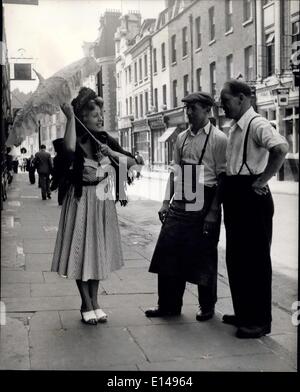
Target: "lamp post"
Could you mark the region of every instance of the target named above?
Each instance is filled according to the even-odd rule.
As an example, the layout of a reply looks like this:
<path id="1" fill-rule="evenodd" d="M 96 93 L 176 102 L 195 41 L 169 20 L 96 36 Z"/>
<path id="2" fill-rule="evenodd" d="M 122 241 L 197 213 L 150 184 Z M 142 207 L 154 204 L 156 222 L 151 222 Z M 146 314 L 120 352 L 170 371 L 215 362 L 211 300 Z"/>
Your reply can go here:
<path id="1" fill-rule="evenodd" d="M 38 141 L 39 151 L 41 147 L 41 122 L 39 119 L 38 124 Z"/>

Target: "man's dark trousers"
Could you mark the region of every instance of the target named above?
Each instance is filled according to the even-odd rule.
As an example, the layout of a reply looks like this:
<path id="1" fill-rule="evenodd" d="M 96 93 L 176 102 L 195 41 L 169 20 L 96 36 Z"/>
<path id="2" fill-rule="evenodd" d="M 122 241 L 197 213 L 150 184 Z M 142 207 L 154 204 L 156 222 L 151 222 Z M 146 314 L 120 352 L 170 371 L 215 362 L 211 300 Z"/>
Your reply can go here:
<path id="1" fill-rule="evenodd" d="M 50 186 L 50 181 L 49 174 L 39 174 L 39 182 L 41 189 L 42 199 L 44 200 L 49 196 L 51 195 Z"/>

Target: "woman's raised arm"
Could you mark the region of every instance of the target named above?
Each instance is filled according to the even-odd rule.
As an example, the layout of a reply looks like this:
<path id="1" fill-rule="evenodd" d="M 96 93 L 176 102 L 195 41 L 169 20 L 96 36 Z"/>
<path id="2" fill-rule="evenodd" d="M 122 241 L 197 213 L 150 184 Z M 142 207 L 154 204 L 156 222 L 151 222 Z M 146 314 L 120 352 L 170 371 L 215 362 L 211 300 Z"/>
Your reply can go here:
<path id="1" fill-rule="evenodd" d="M 65 115 L 67 119 L 66 128 L 64 138 L 64 144 L 67 151 L 71 152 L 75 152 L 76 144 L 76 137 L 75 122 L 75 118 L 73 108 L 70 104 L 66 103 L 65 103 L 61 105 L 61 109 Z"/>

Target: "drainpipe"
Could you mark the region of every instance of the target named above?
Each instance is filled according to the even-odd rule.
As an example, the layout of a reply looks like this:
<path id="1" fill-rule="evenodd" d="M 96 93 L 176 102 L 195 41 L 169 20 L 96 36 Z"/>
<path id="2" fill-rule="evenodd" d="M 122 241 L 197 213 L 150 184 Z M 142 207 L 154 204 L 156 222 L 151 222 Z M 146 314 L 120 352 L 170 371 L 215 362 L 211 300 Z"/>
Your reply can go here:
<path id="1" fill-rule="evenodd" d="M 153 75 L 152 58 L 153 52 L 152 39 L 152 35 L 150 35 L 150 41 L 149 39 L 150 45 L 149 43 L 150 55 L 150 102 L 152 108 L 153 106 Z M 150 170 L 151 170 L 153 163 L 153 154 L 152 135 L 151 128 L 149 127 L 150 128 L 149 137 L 149 166 Z"/>

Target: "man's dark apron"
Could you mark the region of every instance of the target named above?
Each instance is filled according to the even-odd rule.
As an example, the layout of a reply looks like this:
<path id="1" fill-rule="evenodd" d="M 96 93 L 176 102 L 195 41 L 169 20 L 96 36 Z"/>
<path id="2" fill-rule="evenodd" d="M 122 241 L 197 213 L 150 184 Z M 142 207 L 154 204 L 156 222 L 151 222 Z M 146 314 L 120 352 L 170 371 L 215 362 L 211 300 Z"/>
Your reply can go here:
<path id="1" fill-rule="evenodd" d="M 223 204 L 224 210 L 224 221 L 226 229 L 226 261 L 234 311 L 240 325 L 246 326 L 263 325 L 271 322 L 271 285 L 272 273 L 270 251 L 272 235 L 272 219 L 274 211 L 273 199 L 269 187 L 267 195 L 259 195 L 252 189 L 252 184 L 260 176 L 253 174 L 247 163 L 247 146 L 250 127 L 253 117 L 248 126 L 245 137 L 242 163 L 238 175 L 226 176 L 225 180 Z M 245 164 L 250 175 L 240 175 L 241 171 Z"/>
<path id="2" fill-rule="evenodd" d="M 220 217 L 216 231 L 211 235 L 203 235 L 203 229 L 204 219 L 209 209 L 217 188 L 204 186 L 204 204 L 202 209 L 198 211 L 186 211 L 184 207 L 187 202 L 193 203 L 195 200 L 188 201 L 183 198 L 182 205 L 174 200 L 171 204 L 166 220 L 162 227 L 150 265 L 149 272 L 163 274 L 169 276 L 180 277 L 188 282 L 208 286 L 216 283 L 217 267 L 217 244 L 219 239 L 220 223 Z M 196 168 L 197 164 L 189 164 L 182 159 L 182 153 L 186 138 L 182 144 L 180 164 L 183 174 L 185 165 L 192 165 L 192 182 L 193 192 L 196 188 Z M 211 131 L 212 126 L 206 138 L 198 165 L 201 165 Z M 184 175 L 182 177 L 182 189 L 184 189 Z"/>

